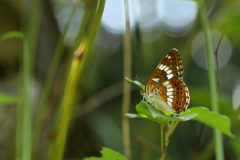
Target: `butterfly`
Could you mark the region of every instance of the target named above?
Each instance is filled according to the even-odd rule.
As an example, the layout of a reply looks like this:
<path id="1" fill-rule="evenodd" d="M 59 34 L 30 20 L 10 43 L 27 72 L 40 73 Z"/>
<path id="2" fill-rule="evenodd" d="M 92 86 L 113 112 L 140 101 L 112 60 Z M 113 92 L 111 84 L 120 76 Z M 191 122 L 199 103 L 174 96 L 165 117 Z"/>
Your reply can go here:
<path id="1" fill-rule="evenodd" d="M 188 88 L 184 82 L 183 81 L 183 66 L 180 54 L 178 50 L 174 48 L 169 51 L 169 52 L 161 61 L 157 66 L 156 68 L 149 78 L 147 82 L 145 87 L 145 91 L 142 92 L 143 96 L 144 99 L 151 104 L 154 104 L 164 110 L 170 112 L 180 113 L 186 110 L 188 106 L 190 101 L 190 97 Z"/>

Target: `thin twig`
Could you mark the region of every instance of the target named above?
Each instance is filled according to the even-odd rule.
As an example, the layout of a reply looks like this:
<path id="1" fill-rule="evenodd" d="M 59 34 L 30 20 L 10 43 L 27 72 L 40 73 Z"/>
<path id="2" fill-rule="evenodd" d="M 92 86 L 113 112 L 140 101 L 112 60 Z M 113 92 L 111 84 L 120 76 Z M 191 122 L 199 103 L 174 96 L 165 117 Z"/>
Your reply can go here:
<path id="1" fill-rule="evenodd" d="M 104 104 L 105 103 L 117 97 L 118 96 L 122 95 L 122 90 L 121 90 L 123 85 L 122 81 L 113 84 L 105 88 L 94 95 L 92 96 L 88 99 L 82 104 L 81 103 L 81 108 L 79 107 L 75 107 L 78 108 L 77 115 L 79 117 L 83 116 L 93 111 L 97 108 Z M 110 93 L 112 94 L 109 94 Z"/>
<path id="2" fill-rule="evenodd" d="M 194 155 L 193 153 L 193 158 L 191 159 L 195 160 L 199 157 L 199 153 L 202 141 L 203 141 L 204 136 L 206 132 L 207 126 L 205 125 L 203 125 L 202 124 L 200 133 L 198 137 L 198 142 L 196 147 L 195 148 Z"/>
<path id="3" fill-rule="evenodd" d="M 219 61 L 218 57 L 219 59 L 218 54 L 219 56 L 218 51 L 223 38 L 223 32 L 219 41 L 216 49 L 215 52 L 216 67 L 217 72 L 216 70 L 217 83 L 217 87 L 218 91 L 220 90 L 221 79 L 220 76 L 221 78 L 219 67 Z"/>
<path id="4" fill-rule="evenodd" d="M 139 133 L 134 133 L 134 136 L 133 136 L 136 140 L 138 143 L 142 144 L 146 147 L 151 149 L 157 152 L 159 152 L 160 148 L 161 150 L 160 146 L 155 143 L 152 142 L 147 138 L 143 136 L 140 136 Z"/>
<path id="5" fill-rule="evenodd" d="M 129 112 L 130 101 L 131 97 L 131 88 L 129 82 L 128 84 L 126 80 L 124 80 L 123 87 L 123 97 L 122 116 L 122 121 L 123 133 L 123 137 L 124 153 L 128 160 L 132 159 L 131 158 L 130 135 L 130 127 L 129 120 L 127 116 L 124 115 Z M 124 71 L 123 79 L 125 79 L 124 77 L 131 77 L 131 45 L 130 28 L 129 15 L 129 11 L 128 0 L 124 0 L 125 16 L 125 28 L 126 28 L 124 36 Z"/>

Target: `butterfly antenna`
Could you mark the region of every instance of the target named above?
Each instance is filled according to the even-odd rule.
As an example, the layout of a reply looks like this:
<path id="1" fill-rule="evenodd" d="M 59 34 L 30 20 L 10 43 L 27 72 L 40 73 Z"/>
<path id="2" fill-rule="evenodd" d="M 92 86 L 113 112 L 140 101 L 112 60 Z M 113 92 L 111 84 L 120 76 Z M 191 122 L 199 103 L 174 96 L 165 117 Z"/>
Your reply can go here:
<path id="1" fill-rule="evenodd" d="M 135 73 L 137 81 L 139 81 L 137 74 Z"/>
<path id="2" fill-rule="evenodd" d="M 144 95 L 145 91 L 141 89 L 140 92 L 141 96 L 142 95 Z M 134 75 L 136 75 L 136 79 L 139 83 L 140 82 L 138 78 L 137 74 Z M 144 96 L 143 96 L 143 100 L 141 101 L 144 101 Z"/>

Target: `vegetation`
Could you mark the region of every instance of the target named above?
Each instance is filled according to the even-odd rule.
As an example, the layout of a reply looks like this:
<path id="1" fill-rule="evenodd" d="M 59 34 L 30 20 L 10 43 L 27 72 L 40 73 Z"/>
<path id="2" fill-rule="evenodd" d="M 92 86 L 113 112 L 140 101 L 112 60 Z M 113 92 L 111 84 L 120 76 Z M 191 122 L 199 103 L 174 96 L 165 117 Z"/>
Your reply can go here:
<path id="1" fill-rule="evenodd" d="M 239 31 L 239 2 L 222 0 L 217 3 L 200 0 L 194 1 L 171 1 L 135 2 L 124 0 L 122 14 L 125 18 L 122 32 L 113 30 L 107 26 L 105 17 L 116 26 L 122 17 L 108 14 L 109 6 L 114 8 L 113 1 L 97 0 L 79 0 L 72 2 L 34 0 L 26 6 L 24 1 L 14 2 L 2 1 L 0 7 L 0 19 L 1 23 L 0 30 L 0 95 L 1 113 L 1 128 L 0 143 L 3 149 L 0 153 L 0 159 L 46 160 L 77 159 L 91 160 L 98 159 L 116 159 L 120 160 L 133 159 L 203 159 L 207 160 L 240 159 L 239 104 L 239 54 L 240 48 L 236 45 L 240 42 Z M 142 100 L 142 95 L 138 92 L 146 87 L 139 82 L 146 82 L 156 65 L 166 54 L 171 48 L 176 48 L 181 52 L 184 68 L 184 80 L 189 88 L 191 99 L 189 107 L 185 112 L 178 114 L 161 111 L 157 107 Z M 139 5 L 140 9 L 135 19 L 131 18 L 133 9 Z M 178 16 L 187 17 L 186 24 L 179 25 Z M 190 10 L 195 10 L 196 14 L 188 24 Z M 173 15 L 174 23 L 166 20 Z"/>

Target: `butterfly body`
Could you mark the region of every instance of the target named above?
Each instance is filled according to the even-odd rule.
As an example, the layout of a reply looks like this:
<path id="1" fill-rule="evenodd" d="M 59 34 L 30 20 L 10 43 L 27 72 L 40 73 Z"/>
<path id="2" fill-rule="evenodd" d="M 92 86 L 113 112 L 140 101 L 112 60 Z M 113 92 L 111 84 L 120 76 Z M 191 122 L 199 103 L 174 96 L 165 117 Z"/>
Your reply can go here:
<path id="1" fill-rule="evenodd" d="M 159 107 L 166 111 L 171 112 L 175 112 L 179 113 L 184 111 L 187 107 L 189 103 L 190 99 L 188 88 L 184 82 L 183 81 L 183 68 L 182 61 L 180 55 L 180 54 L 177 49 L 172 49 L 162 60 L 156 68 L 148 80 L 146 84 L 146 88 L 145 92 L 143 92 L 144 99 L 146 99 L 149 103 L 154 104 Z"/>

